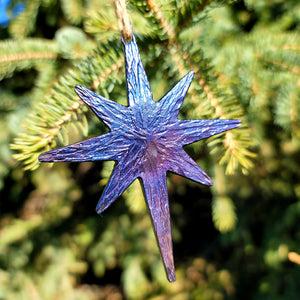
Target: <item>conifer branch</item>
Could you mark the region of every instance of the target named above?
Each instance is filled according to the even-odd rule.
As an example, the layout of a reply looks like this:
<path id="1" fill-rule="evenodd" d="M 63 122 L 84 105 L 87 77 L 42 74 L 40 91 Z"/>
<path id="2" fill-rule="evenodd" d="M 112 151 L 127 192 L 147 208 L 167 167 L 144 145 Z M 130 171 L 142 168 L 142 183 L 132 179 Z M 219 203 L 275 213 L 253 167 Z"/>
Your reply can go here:
<path id="1" fill-rule="evenodd" d="M 105 11 L 101 10 L 94 11 L 94 10 L 89 11 L 84 21 L 84 28 L 86 32 L 94 36 L 96 40 L 100 41 L 100 42 L 116 40 L 119 39 L 120 34 L 113 5 L 110 5 L 106 7 Z M 139 8 L 130 3 L 129 3 L 127 7 L 130 17 L 130 21 L 134 30 L 135 34 L 137 34 L 141 37 L 146 36 L 151 36 L 155 35 L 156 27 L 150 22 L 149 18 L 145 18 L 145 16 L 141 14 Z"/>
<path id="2" fill-rule="evenodd" d="M 232 95 L 223 95 L 217 86 L 218 82 L 216 76 L 212 77 L 209 73 L 210 68 L 208 62 L 198 53 L 202 53 L 199 48 L 196 55 L 195 51 L 191 53 L 192 46 L 183 48 L 179 47 L 178 43 L 168 44 L 173 59 L 181 76 L 185 73 L 187 73 L 187 69 L 191 69 L 195 71 L 195 76 L 198 86 L 192 86 L 189 92 L 191 95 L 193 104 L 196 106 L 191 116 L 196 113 L 195 118 L 199 118 L 199 108 L 205 107 L 205 114 L 207 118 L 235 119 L 243 119 L 243 112 L 241 106 Z M 253 167 L 252 159 L 257 155 L 246 149 L 254 145 L 251 141 L 249 128 L 243 127 L 244 128 L 234 130 L 234 132 L 227 132 L 223 135 L 210 138 L 209 147 L 210 145 L 212 153 L 219 153 L 220 164 L 226 164 L 226 174 L 232 174 L 240 167 L 245 174 Z M 206 97 L 201 99 L 204 102 L 199 105 L 199 92 Z M 221 149 L 225 149 L 223 155 Z M 192 57 L 197 58 L 192 60 Z"/>
<path id="3" fill-rule="evenodd" d="M 25 53 L 15 54 L 1 55 L 0 58 L 0 63 L 16 62 L 17 61 L 27 60 L 46 59 L 55 59 L 59 56 L 58 55 L 57 53 L 49 52 L 33 52 L 31 53 Z"/>
<path id="4" fill-rule="evenodd" d="M 33 111 L 27 119 L 24 129 L 15 139 L 11 147 L 19 153 L 13 155 L 18 160 L 24 161 L 25 169 L 36 169 L 39 165 L 38 158 L 39 154 L 55 146 L 58 138 L 64 144 L 68 143 L 68 135 L 63 132 L 65 125 L 72 124 L 85 135 L 87 135 L 87 121 L 84 113 L 86 109 L 85 105 L 80 101 L 73 90 L 74 86 L 78 84 L 101 91 L 102 94 L 109 94 L 105 87 L 106 78 L 111 86 L 115 81 L 105 76 L 114 72 L 119 73 L 123 66 L 120 61 L 120 53 L 113 45 L 105 47 L 103 47 L 88 58 L 77 64 L 65 75 L 61 77 L 55 85 L 51 93 L 46 96 L 46 100 L 42 103 L 37 103 L 33 109 Z M 107 60 L 102 60 L 104 55 Z"/>
<path id="5" fill-rule="evenodd" d="M 245 127 L 245 120 L 243 120 L 244 127 L 236 129 L 234 132 L 225 132 L 224 135 L 213 137 L 210 140 L 208 144 L 211 148 L 212 153 L 216 153 L 219 152 L 220 160 L 220 164 L 226 164 L 226 174 L 232 174 L 237 170 L 240 165 L 243 172 L 246 173 L 254 166 L 252 160 L 256 155 L 247 149 L 252 145 L 250 136 L 251 136 L 249 129 Z M 201 73 L 199 73 L 198 83 L 201 87 L 207 101 L 212 109 L 212 117 L 223 119 L 243 119 L 243 112 L 241 107 L 238 102 L 230 95 L 218 96 L 221 94 L 218 87 L 212 86 L 211 87 L 212 81 L 209 82 L 202 78 Z M 219 151 L 224 147 L 225 151 Z"/>
<path id="6" fill-rule="evenodd" d="M 175 32 L 169 23 L 168 23 L 158 5 L 157 4 L 156 0 L 147 0 L 147 4 L 150 10 L 151 11 L 152 11 L 158 23 L 163 29 L 166 33 L 168 37 L 169 41 L 170 41 L 174 40 L 176 36 Z"/>
<path id="7" fill-rule="evenodd" d="M 64 14 L 69 22 L 74 25 L 78 25 L 82 22 L 83 18 L 84 9 L 82 0 L 61 0 L 61 4 Z"/>
<path id="8" fill-rule="evenodd" d="M 16 18 L 12 20 L 9 26 L 9 31 L 13 38 L 21 38 L 29 35 L 34 29 L 36 25 L 36 19 L 38 12 L 40 6 L 42 2 L 42 0 L 30 0 L 32 1 L 27 1 L 26 6 L 24 11 L 19 14 Z"/>
<path id="9" fill-rule="evenodd" d="M 99 86 L 100 86 L 104 83 L 106 79 L 113 71 L 117 71 L 123 68 L 124 60 L 123 56 L 122 58 L 121 56 L 118 60 L 109 67 L 105 68 L 107 69 L 101 73 L 98 78 L 94 79 L 92 83 L 91 84 L 91 88 L 97 90 L 98 90 Z"/>
<path id="10" fill-rule="evenodd" d="M 23 41 L 16 40 L 4 41 L 0 42 L 0 78 L 3 78 L 9 76 L 16 70 L 20 71 L 21 70 L 27 69 L 38 66 L 49 61 L 57 60 L 58 56 L 58 48 L 56 42 L 51 41 L 44 39 L 27 39 Z"/>
<path id="11" fill-rule="evenodd" d="M 287 44 L 285 45 L 283 45 L 282 49 L 285 50 L 289 50 L 300 51 L 300 47 L 299 45 L 295 45 Z"/>
<path id="12" fill-rule="evenodd" d="M 260 57 L 259 59 L 263 62 L 274 65 L 286 70 L 291 73 L 296 75 L 300 75 L 300 67 L 288 64 L 282 61 L 278 61 L 271 59 L 270 59 L 266 57 Z"/>
<path id="13" fill-rule="evenodd" d="M 214 0 L 208 0 L 194 1 L 187 0 L 183 1 L 179 1 L 177 4 L 177 10 L 178 14 L 177 19 L 178 19 L 177 24 L 177 28 L 180 29 L 187 28 L 190 24 L 192 21 L 194 16 L 201 12 L 210 4 L 214 2 Z"/>

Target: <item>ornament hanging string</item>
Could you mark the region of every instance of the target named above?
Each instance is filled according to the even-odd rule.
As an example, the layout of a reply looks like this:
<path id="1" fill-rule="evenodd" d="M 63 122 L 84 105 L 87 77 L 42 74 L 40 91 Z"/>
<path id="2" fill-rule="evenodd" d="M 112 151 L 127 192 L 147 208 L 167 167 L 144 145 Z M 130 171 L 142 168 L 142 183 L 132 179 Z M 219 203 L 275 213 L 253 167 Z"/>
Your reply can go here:
<path id="1" fill-rule="evenodd" d="M 120 29 L 123 39 L 126 43 L 128 43 L 132 41 L 132 31 L 131 27 L 126 8 L 126 0 L 115 0 L 114 2 L 116 17 L 117 17 L 118 25 Z"/>

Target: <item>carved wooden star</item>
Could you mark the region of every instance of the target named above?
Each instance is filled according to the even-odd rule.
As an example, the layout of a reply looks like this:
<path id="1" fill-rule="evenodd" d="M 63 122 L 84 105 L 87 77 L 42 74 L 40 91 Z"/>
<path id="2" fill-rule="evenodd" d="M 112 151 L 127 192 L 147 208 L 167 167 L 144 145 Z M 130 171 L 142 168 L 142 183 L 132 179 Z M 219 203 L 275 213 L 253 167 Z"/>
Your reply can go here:
<path id="1" fill-rule="evenodd" d="M 211 179 L 189 156 L 183 149 L 183 146 L 240 126 L 240 120 L 179 120 L 177 116 L 193 77 L 194 73 L 190 72 L 185 76 L 158 102 L 153 101 L 151 90 L 139 53 L 134 36 L 129 44 L 123 41 L 125 52 L 128 99 L 129 106 L 124 106 L 103 97 L 83 87 L 76 86 L 75 91 L 80 97 L 109 128 L 110 132 L 78 143 L 44 153 L 38 157 L 41 162 L 115 160 L 116 164 L 108 183 L 97 205 L 97 213 L 101 213 L 114 201 L 120 196 L 135 179 L 139 178 L 143 187 L 146 200 L 151 216 L 155 232 L 169 282 L 176 280 L 173 256 L 168 196 L 166 177 L 166 172 L 170 171 L 206 185 L 212 185 Z"/>

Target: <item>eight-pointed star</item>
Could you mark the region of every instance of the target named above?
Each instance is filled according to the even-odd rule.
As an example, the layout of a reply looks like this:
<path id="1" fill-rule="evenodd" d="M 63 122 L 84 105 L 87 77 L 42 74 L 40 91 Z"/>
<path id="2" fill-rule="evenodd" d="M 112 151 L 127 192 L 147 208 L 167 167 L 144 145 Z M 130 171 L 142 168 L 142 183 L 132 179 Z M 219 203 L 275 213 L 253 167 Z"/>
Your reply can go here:
<path id="1" fill-rule="evenodd" d="M 212 185 L 212 181 L 208 176 L 189 156 L 183 149 L 183 146 L 239 126 L 241 122 L 237 120 L 179 120 L 177 116 L 193 77 L 193 72 L 189 73 L 184 77 L 158 102 L 153 101 L 152 95 L 135 40 L 134 35 L 132 41 L 128 43 L 123 42 L 125 50 L 128 102 L 130 106 L 126 107 L 103 97 L 83 87 L 76 86 L 75 91 L 80 97 L 109 128 L 110 132 L 78 143 L 44 153 L 39 156 L 40 162 L 81 161 L 112 160 L 116 162 L 114 169 L 107 185 L 97 205 L 97 212 L 101 213 L 114 201 L 118 198 L 135 179 L 139 178 L 142 184 L 146 200 L 151 216 L 155 232 L 169 282 L 176 280 L 173 257 L 169 208 L 166 178 L 166 172 L 170 171 L 206 185 Z"/>

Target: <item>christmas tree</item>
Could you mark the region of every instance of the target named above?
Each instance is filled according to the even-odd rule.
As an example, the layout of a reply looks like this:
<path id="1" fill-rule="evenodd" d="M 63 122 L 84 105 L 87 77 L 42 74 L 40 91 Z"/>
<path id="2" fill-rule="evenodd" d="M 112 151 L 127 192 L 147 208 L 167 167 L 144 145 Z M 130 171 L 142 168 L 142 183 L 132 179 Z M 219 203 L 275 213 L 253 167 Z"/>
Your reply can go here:
<path id="1" fill-rule="evenodd" d="M 80 85 L 126 106 L 126 91 L 124 54 L 113 1 L 77 0 L 23 0 L 24 9 L 16 15 L 12 10 L 23 1 L 11 1 L 2 8 L 2 16 L 10 16 L 8 26 L 0 28 L 1 119 L 0 150 L 0 201 L 1 213 L 0 242 L 0 299 L 95 299 L 218 299 L 247 297 L 296 299 L 298 294 L 300 269 L 296 263 L 299 250 L 298 219 L 300 215 L 299 157 L 300 61 L 299 48 L 300 4 L 295 1 L 189 1 L 135 0 L 127 2 L 127 10 L 155 100 L 160 98 L 192 69 L 195 75 L 180 112 L 179 119 L 242 119 L 242 127 L 184 147 L 186 151 L 211 176 L 214 183 L 212 188 L 201 186 L 177 175 L 169 174 L 168 182 L 177 282 L 170 284 L 166 280 L 151 223 L 139 184 L 134 182 L 113 205 L 99 217 L 95 212 L 95 206 L 111 174 L 112 162 L 61 163 L 53 165 L 39 165 L 38 156 L 43 152 L 107 132 L 105 125 L 100 123 L 74 91 L 74 86 Z"/>

